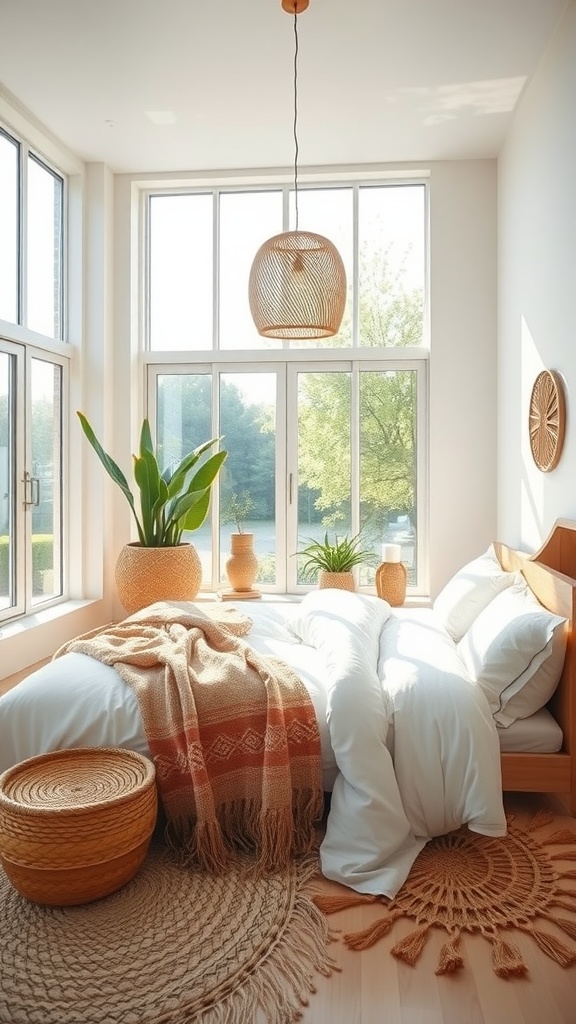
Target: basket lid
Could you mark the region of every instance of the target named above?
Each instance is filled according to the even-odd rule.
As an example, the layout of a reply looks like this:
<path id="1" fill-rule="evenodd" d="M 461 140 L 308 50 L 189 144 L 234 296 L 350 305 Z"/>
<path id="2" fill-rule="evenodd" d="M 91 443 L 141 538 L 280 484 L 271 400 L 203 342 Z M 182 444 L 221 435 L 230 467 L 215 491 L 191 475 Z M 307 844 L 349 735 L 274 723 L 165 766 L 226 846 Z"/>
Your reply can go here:
<path id="1" fill-rule="evenodd" d="M 36 814 L 44 812 L 49 813 L 59 810 L 84 810 L 104 803 L 115 804 L 132 798 L 136 790 L 152 785 L 155 779 L 155 768 L 153 762 L 136 752 L 122 748 L 108 747 L 89 748 L 85 747 L 48 752 L 25 760 L 10 768 L 0 775 L 0 808 L 4 805 L 24 812 L 28 809 Z"/>

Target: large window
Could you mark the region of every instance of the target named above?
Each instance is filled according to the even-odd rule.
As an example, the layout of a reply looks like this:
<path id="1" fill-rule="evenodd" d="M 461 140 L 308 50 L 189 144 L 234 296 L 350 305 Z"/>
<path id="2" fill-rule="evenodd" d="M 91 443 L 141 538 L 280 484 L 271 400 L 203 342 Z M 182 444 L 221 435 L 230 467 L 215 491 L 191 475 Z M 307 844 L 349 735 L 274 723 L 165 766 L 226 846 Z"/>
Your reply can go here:
<path id="1" fill-rule="evenodd" d="M 294 197 L 289 186 L 245 190 L 208 190 L 154 194 L 148 196 L 146 361 L 148 368 L 147 409 L 168 462 L 212 436 L 222 436 L 228 456 L 212 501 L 212 519 L 192 537 L 203 560 L 203 587 L 214 590 L 223 584 L 235 511 L 242 508 L 244 527 L 254 533 L 259 565 L 259 588 L 297 593 L 306 587 L 296 551 L 312 537 L 361 533 L 363 545 L 379 556 L 385 543 L 400 542 L 412 593 L 426 589 L 427 347 L 426 185 L 420 181 L 316 186 L 299 190 L 299 224 L 329 237 L 341 252 L 347 275 L 347 306 L 338 337 L 306 342 L 263 339 L 255 331 L 248 305 L 248 278 L 254 254 L 265 239 L 288 228 Z M 374 569 L 361 570 L 359 586 L 374 588 Z"/>
<path id="2" fill-rule="evenodd" d="M 229 554 L 230 534 L 238 529 L 254 533 L 254 545 L 259 561 L 257 583 L 263 590 L 297 592 L 306 585 L 296 551 L 310 538 L 321 538 L 325 533 L 360 534 L 377 559 L 385 543 L 400 543 L 413 592 L 425 587 L 423 531 L 420 527 L 425 489 L 426 416 L 426 361 L 361 359 L 317 362 L 314 358 L 260 364 L 258 368 L 225 363 L 155 364 L 149 367 L 149 409 L 156 431 L 164 466 L 179 462 L 185 453 L 211 437 L 220 436 L 228 455 L 213 496 L 212 519 L 188 538 L 194 542 L 201 556 L 204 588 L 213 590 L 226 582 L 225 561 Z M 365 588 L 374 588 L 374 569 L 365 569 L 358 581 Z"/>
<path id="3" fill-rule="evenodd" d="M 63 400 L 67 360 L 54 351 L 63 337 L 64 225 L 64 178 L 27 147 L 26 142 L 0 130 L 0 621 L 19 616 L 62 598 L 64 593 Z"/>

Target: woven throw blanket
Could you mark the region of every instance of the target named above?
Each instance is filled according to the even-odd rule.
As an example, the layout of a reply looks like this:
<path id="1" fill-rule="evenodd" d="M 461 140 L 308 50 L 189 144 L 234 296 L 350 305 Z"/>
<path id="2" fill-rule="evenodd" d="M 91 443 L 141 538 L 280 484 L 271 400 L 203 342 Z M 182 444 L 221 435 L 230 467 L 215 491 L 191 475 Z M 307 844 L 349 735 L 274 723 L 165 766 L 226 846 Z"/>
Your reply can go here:
<path id="1" fill-rule="evenodd" d="M 267 873 L 286 865 L 292 856 L 310 851 L 317 844 L 314 823 L 320 819 L 323 800 L 319 732 L 313 706 L 304 684 L 290 668 L 277 659 L 261 657 L 239 634 L 249 631 L 250 619 L 231 610 L 207 614 L 194 605 L 160 601 L 119 622 L 99 628 L 70 641 L 56 652 L 55 658 L 71 651 L 85 654 L 112 666 L 137 695 L 149 748 L 156 767 L 159 792 L 167 819 L 167 836 L 182 858 L 215 873 L 227 869 L 237 849 L 255 852 L 256 867 Z"/>

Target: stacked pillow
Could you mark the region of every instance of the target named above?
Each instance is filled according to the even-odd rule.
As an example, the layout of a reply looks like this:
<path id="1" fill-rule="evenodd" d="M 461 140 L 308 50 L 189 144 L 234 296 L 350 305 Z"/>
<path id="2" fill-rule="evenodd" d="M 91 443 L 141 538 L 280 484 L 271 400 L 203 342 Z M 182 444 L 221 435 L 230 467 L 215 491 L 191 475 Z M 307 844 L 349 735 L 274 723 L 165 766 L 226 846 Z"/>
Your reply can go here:
<path id="1" fill-rule="evenodd" d="M 478 614 L 486 607 L 493 598 L 512 583 L 512 574 L 502 570 L 492 544 L 487 551 L 460 569 L 447 583 L 434 602 L 434 611 L 455 642 L 459 642 L 470 627 Z"/>
<path id="2" fill-rule="evenodd" d="M 503 572 L 492 545 L 484 554 L 461 569 L 447 584 L 434 603 L 434 612 L 453 638 L 471 680 L 481 687 L 487 698 L 495 721 L 500 727 L 507 727 L 517 719 L 529 717 L 546 704 L 556 688 L 563 668 L 567 635 L 567 620 L 550 612 L 539 603 L 529 589 L 521 572 Z"/>

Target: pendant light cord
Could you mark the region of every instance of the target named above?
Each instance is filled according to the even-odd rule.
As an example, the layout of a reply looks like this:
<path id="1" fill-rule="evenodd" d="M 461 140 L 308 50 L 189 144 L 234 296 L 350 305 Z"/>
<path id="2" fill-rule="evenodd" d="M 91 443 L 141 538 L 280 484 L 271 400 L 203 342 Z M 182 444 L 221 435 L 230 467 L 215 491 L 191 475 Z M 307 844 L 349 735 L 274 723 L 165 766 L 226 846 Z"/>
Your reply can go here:
<path id="1" fill-rule="evenodd" d="M 294 166 L 294 190 L 295 212 L 295 230 L 298 230 L 299 213 L 298 212 L 298 158 L 299 150 L 297 132 L 298 108 L 298 51 L 299 45 L 298 40 L 297 17 L 298 17 L 295 4 L 294 17 L 294 39 L 295 43 L 294 60 L 294 74 L 293 78 L 294 98 L 294 110 L 293 133 L 295 149 Z"/>

